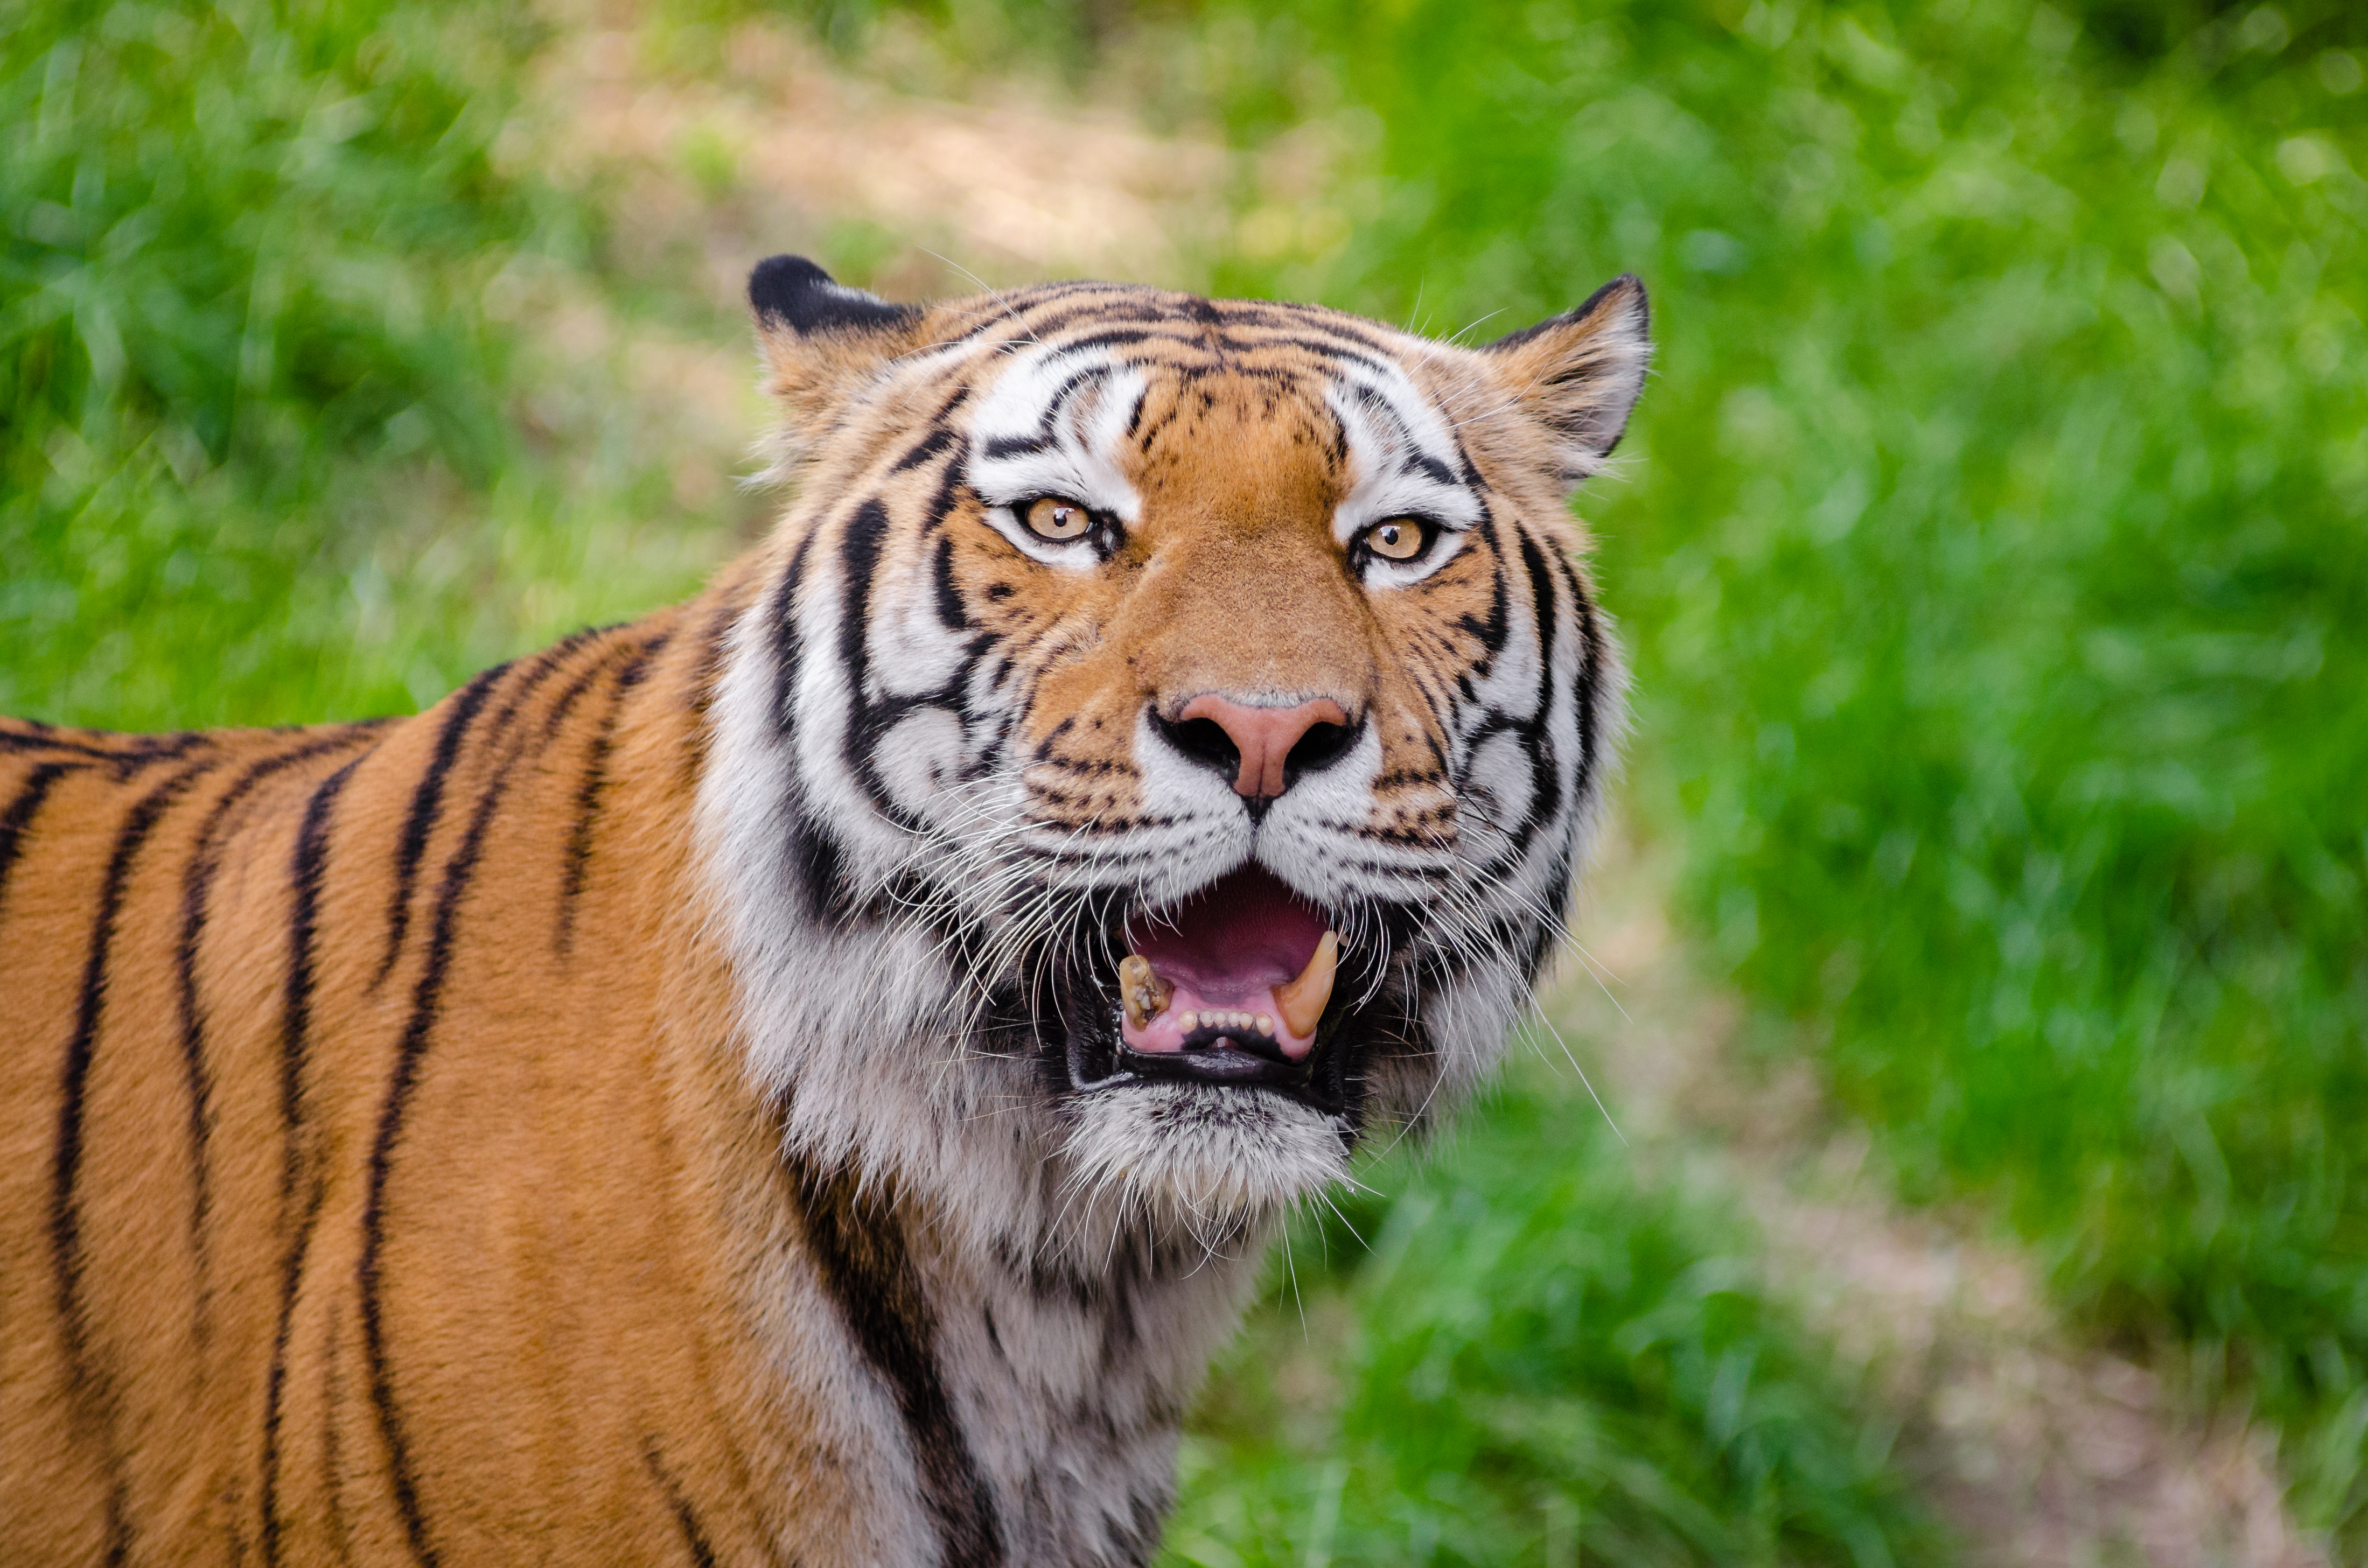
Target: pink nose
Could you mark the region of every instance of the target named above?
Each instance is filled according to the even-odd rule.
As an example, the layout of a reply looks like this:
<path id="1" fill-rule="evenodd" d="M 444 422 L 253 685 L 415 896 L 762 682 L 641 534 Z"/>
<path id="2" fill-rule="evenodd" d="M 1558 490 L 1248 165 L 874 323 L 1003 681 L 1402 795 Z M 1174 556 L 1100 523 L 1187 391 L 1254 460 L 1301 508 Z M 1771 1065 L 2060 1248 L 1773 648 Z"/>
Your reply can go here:
<path id="1" fill-rule="evenodd" d="M 1217 724 L 1239 753 L 1239 768 L 1234 786 L 1237 794 L 1254 799 L 1280 797 L 1286 788 L 1286 760 L 1293 747 L 1315 724 L 1326 723 L 1347 727 L 1349 716 L 1338 703 L 1327 699 L 1309 701 L 1289 708 L 1247 706 L 1212 694 L 1203 694 L 1187 703 L 1178 717 L 1179 723 L 1206 719 Z"/>

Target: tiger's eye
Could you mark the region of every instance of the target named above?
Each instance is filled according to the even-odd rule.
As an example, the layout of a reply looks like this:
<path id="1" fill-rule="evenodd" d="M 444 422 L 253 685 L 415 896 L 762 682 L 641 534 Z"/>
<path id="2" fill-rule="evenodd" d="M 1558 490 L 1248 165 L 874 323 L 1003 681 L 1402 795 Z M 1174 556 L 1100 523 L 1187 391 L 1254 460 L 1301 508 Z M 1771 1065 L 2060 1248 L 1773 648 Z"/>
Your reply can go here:
<path id="1" fill-rule="evenodd" d="M 1376 556 L 1396 562 L 1410 561 L 1422 553 L 1426 541 L 1425 530 L 1420 524 L 1411 519 L 1395 518 L 1376 524 L 1366 531 L 1365 541 L 1369 550 Z"/>
<path id="2" fill-rule="evenodd" d="M 1093 519 L 1090 511 L 1082 505 L 1064 498 L 1046 496 L 1030 501 L 1022 512 L 1021 519 L 1030 531 L 1039 538 L 1052 542 L 1067 542 L 1082 538 L 1091 529 Z"/>

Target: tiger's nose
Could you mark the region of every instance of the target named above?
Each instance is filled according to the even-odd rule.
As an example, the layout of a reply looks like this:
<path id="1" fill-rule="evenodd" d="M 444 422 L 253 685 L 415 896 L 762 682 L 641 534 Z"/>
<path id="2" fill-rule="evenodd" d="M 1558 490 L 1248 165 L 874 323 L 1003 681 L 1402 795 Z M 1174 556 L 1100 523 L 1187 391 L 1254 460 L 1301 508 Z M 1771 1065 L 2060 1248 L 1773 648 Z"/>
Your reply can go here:
<path id="1" fill-rule="evenodd" d="M 1233 789 L 1256 809 L 1286 791 L 1296 774 L 1328 765 L 1345 752 L 1356 731 L 1341 704 L 1326 698 L 1286 707 L 1248 705 L 1214 694 L 1202 694 L 1187 702 L 1170 729 L 1170 738 L 1188 755 L 1233 776 Z"/>

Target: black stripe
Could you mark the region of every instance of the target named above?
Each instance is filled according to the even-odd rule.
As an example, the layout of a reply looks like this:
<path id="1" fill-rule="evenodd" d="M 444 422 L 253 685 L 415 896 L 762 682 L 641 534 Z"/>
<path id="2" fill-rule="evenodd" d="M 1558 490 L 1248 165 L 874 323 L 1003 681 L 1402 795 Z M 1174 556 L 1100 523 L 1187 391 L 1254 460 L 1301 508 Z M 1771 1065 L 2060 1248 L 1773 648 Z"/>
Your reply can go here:
<path id="1" fill-rule="evenodd" d="M 871 705 L 866 687 L 870 673 L 868 637 L 872 581 L 892 523 L 885 506 L 876 497 L 861 502 L 846 524 L 840 548 L 843 581 L 838 633 L 839 662 L 847 683 L 850 712 L 842 743 L 844 759 L 881 812 L 897 821 L 902 819 L 872 765 L 871 736 L 860 721 Z"/>
<path id="2" fill-rule="evenodd" d="M 993 437 L 984 443 L 983 456 L 989 460 L 1036 455 L 1053 449 L 1054 444 L 1049 437 Z"/>
<path id="3" fill-rule="evenodd" d="M 952 536 L 940 535 L 933 562 L 933 582 L 936 611 L 941 624 L 949 632 L 959 632 L 969 629 L 969 618 L 955 581 Z"/>
<path id="4" fill-rule="evenodd" d="M 164 734 L 108 736 L 121 744 L 107 746 L 70 737 L 45 725 L 28 721 L 7 720 L 0 730 L 0 752 L 62 752 L 82 759 L 109 762 L 125 772 L 155 761 L 176 759 L 202 744 L 211 744 L 211 737 L 203 732 L 180 732 Z M 82 732 L 105 735 L 107 732 Z"/>
<path id="5" fill-rule="evenodd" d="M 946 449 L 955 438 L 951 428 L 939 427 L 925 437 L 891 465 L 890 472 L 899 472 L 918 467 Z"/>
<path id="6" fill-rule="evenodd" d="M 793 1157 L 787 1162 L 807 1243 L 822 1278 L 860 1351 L 889 1386 L 902 1418 L 928 1507 L 939 1529 L 944 1568 L 986 1568 L 1006 1561 L 995 1500 L 957 1419 L 936 1361 L 934 1316 L 907 1251 L 893 1199 L 864 1196 L 855 1176 L 845 1170 L 825 1174 Z"/>
<path id="7" fill-rule="evenodd" d="M 59 778 L 77 767 L 74 764 L 52 762 L 37 765 L 27 776 L 5 814 L 0 814 L 0 909 L 4 909 L 8 877 L 21 850 L 25 833 Z"/>
<path id="8" fill-rule="evenodd" d="M 809 919 L 818 925 L 837 921 L 853 913 L 856 894 L 845 873 L 838 846 L 827 828 L 797 804 L 788 811 L 789 824 L 785 835 L 784 858 L 794 871 L 804 895 L 804 907 Z"/>
<path id="9" fill-rule="evenodd" d="M 1576 687 L 1578 713 L 1577 726 L 1581 748 L 1574 788 L 1574 801 L 1584 802 L 1601 771 L 1600 698 L 1603 680 L 1604 634 L 1598 611 L 1573 563 L 1557 551 L 1552 559 L 1572 596 L 1582 647 L 1582 659 Z"/>
<path id="10" fill-rule="evenodd" d="M 302 818 L 292 856 L 289 953 L 283 989 L 280 1095 L 283 1138 L 280 1199 L 283 1216 L 290 1212 L 305 1161 L 303 1084 L 315 975 L 313 953 L 322 883 L 327 858 L 329 814 L 360 759 L 356 757 L 336 770 L 313 792 Z M 279 1445 L 288 1348 L 299 1288 L 325 1188 L 324 1175 L 316 1169 L 283 1262 L 279 1314 L 268 1375 L 259 1494 L 261 1545 L 267 1566 L 279 1562 Z"/>
<path id="11" fill-rule="evenodd" d="M 62 1099 L 53 1163 L 50 1214 L 56 1307 L 77 1403 L 85 1410 L 94 1403 L 105 1430 L 104 1440 L 112 1492 L 109 1504 L 110 1562 L 128 1558 L 131 1538 L 121 1506 L 127 1483 L 121 1456 L 114 1448 L 112 1427 L 117 1413 L 111 1378 L 87 1364 L 86 1326 L 81 1299 L 82 1241 L 76 1199 L 87 1088 L 108 986 L 108 971 L 116 925 L 133 862 L 165 810 L 212 764 L 202 761 L 176 774 L 142 798 L 127 815 L 108 861 L 86 960 L 75 1024 L 62 1073 Z"/>
<path id="12" fill-rule="evenodd" d="M 1018 333 L 1014 344 L 1033 344 L 1081 319 L 1103 319 L 1114 313 L 1111 300 L 1126 296 L 1140 297 L 1156 292 L 1130 285 L 1072 284 L 1042 286 L 998 295 L 991 306 L 984 307 L 972 325 L 949 338 L 946 347 L 952 347 L 1002 328 Z M 1070 310 L 1032 317 L 1028 312 L 1079 301 Z"/>
<path id="13" fill-rule="evenodd" d="M 1418 472 L 1443 486 L 1449 486 L 1456 483 L 1456 476 L 1444 462 L 1430 454 L 1418 452 L 1401 465 L 1401 472 Z"/>
<path id="14" fill-rule="evenodd" d="M 1539 647 L 1540 668 L 1543 684 L 1534 715 L 1521 729 L 1531 765 L 1531 791 L 1526 819 L 1514 833 L 1523 838 L 1536 824 L 1552 820 L 1563 807 L 1561 772 L 1554 752 L 1551 725 L 1557 681 L 1554 660 L 1558 626 L 1553 574 L 1541 547 L 1527 529 L 1517 528 L 1523 567 L 1531 581 L 1534 630 Z M 1583 752 L 1588 742 L 1582 729 L 1579 741 Z"/>
<path id="15" fill-rule="evenodd" d="M 1458 628 L 1479 640 L 1486 655 L 1474 661 L 1471 675 L 1465 677 L 1466 698 L 1470 699 L 1469 679 L 1485 678 L 1506 646 L 1510 633 L 1510 615 L 1506 576 L 1506 559 L 1492 517 L 1485 512 L 1470 532 L 1484 540 L 1489 548 L 1491 565 L 1491 599 L 1485 622 L 1467 612 L 1457 619 Z"/>
<path id="16" fill-rule="evenodd" d="M 222 834 L 233 810 L 264 781 L 287 768 L 355 744 L 379 728 L 376 724 L 344 729 L 250 764 L 214 801 L 199 830 L 183 873 L 181 928 L 174 958 L 182 1063 L 188 1097 L 188 1132 L 192 1153 L 191 1247 L 197 1283 L 193 1306 L 199 1346 L 211 1343 L 211 1297 L 207 1236 L 211 1202 L 210 1141 L 213 1124 L 211 1077 L 205 1043 L 207 1020 L 199 994 L 197 962 L 210 911 L 211 886 L 222 858 Z"/>
<path id="17" fill-rule="evenodd" d="M 300 1172 L 302 1084 L 315 975 L 313 949 L 317 929 L 322 881 L 327 860 L 329 814 L 358 765 L 356 758 L 331 774 L 312 794 L 300 827 L 290 866 L 291 890 L 288 966 L 284 981 L 280 1105 L 285 1137 L 280 1189 L 283 1210 L 293 1199 Z"/>
<path id="18" fill-rule="evenodd" d="M 154 744 L 119 756 L 114 762 L 113 771 L 117 779 L 127 781 L 139 772 L 157 763 L 176 760 L 199 748 L 212 746 L 212 737 L 201 732 L 184 732 L 172 734 L 143 738 L 153 740 Z"/>
<path id="19" fill-rule="evenodd" d="M 339 1376 L 340 1341 L 334 1323 L 324 1340 L 322 1401 L 322 1471 L 324 1483 L 324 1522 L 340 1564 L 352 1562 L 352 1540 L 343 1504 L 343 1465 L 340 1453 L 341 1381 Z"/>
<path id="20" fill-rule="evenodd" d="M 481 858 L 486 834 L 525 744 L 513 744 L 496 764 L 477 801 L 463 839 L 448 860 L 437 899 L 427 953 L 415 990 L 411 1012 L 379 1117 L 370 1159 L 358 1279 L 372 1405 L 388 1451 L 389 1473 L 400 1517 L 416 1560 L 430 1568 L 439 1560 L 428 1536 L 386 1351 L 381 1261 L 384 1239 L 387 1184 L 408 1103 L 438 1015 L 454 949 L 460 908 Z M 487 741 L 497 741 L 534 690 L 581 639 L 563 642 L 541 656 L 493 721 Z M 482 676 L 470 689 L 479 691 L 489 677 Z"/>
<path id="21" fill-rule="evenodd" d="M 613 646 L 598 651 L 557 699 L 544 719 L 542 733 L 545 741 L 555 740 L 559 728 L 573 707 L 610 666 L 618 649 Z M 612 625 L 580 632 L 551 652 L 556 653 L 607 636 L 624 628 L 620 625 Z"/>
<path id="22" fill-rule="evenodd" d="M 431 762 L 416 786 L 397 851 L 395 886 L 390 905 L 388 943 L 372 986 L 384 983 L 398 959 L 407 933 L 412 894 L 419 864 L 439 814 L 445 781 L 456 759 L 463 734 L 507 667 L 506 664 L 485 670 L 463 687 L 443 722 Z"/>
<path id="23" fill-rule="evenodd" d="M 791 771 L 791 796 L 780 804 L 789 822 L 783 855 L 803 889 L 808 915 L 818 924 L 844 913 L 851 903 L 851 892 L 842 874 L 837 848 L 825 827 L 805 811 L 794 767 Z M 814 537 L 811 533 L 800 544 L 771 598 L 770 619 L 774 658 L 774 724 L 781 744 L 794 744 L 797 695 L 803 669 L 804 641 L 795 613 L 796 596 L 803 578 Z M 860 713 L 863 705 L 858 693 L 854 710 Z"/>
<path id="24" fill-rule="evenodd" d="M 653 647 L 635 648 L 620 669 L 606 709 L 595 733 L 575 797 L 575 814 L 566 846 L 554 949 L 564 955 L 572 949 L 574 915 L 588 876 L 594 824 L 607 780 L 607 765 L 612 748 L 615 725 L 627 695 L 644 677 Z"/>
<path id="25" fill-rule="evenodd" d="M 686 1546 L 697 1568 L 713 1568 L 717 1561 L 713 1551 L 678 1484 L 665 1468 L 654 1438 L 644 1438 L 643 1459 L 654 1481 L 665 1494 L 676 1518 Z"/>
<path id="26" fill-rule="evenodd" d="M 1258 301 L 1230 301 L 1225 302 L 1232 324 L 1289 334 L 1310 332 L 1330 335 L 1347 344 L 1387 357 L 1395 352 L 1391 345 L 1367 329 L 1372 324 L 1364 318 L 1326 307 Z"/>
<path id="27" fill-rule="evenodd" d="M 942 528 L 957 505 L 971 493 L 964 478 L 965 463 L 963 459 L 967 447 L 958 448 L 956 458 L 943 471 L 938 491 L 933 496 L 922 521 L 921 530 L 925 536 Z"/>

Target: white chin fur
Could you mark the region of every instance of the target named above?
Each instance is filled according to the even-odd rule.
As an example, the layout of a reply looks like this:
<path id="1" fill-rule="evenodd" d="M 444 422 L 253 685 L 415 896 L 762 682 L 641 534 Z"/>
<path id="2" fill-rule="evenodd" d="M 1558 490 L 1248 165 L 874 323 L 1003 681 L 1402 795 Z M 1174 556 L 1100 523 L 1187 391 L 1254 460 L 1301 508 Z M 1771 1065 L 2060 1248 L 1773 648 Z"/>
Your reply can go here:
<path id="1" fill-rule="evenodd" d="M 1070 1108 L 1072 1130 L 1064 1150 L 1077 1192 L 1123 1211 L 1132 1209 L 1163 1229 L 1174 1225 L 1205 1239 L 1256 1224 L 1348 1176 L 1348 1157 L 1339 1120 L 1271 1092 L 1171 1084 L 1137 1084 L 1098 1090 L 1083 1096 Z"/>

